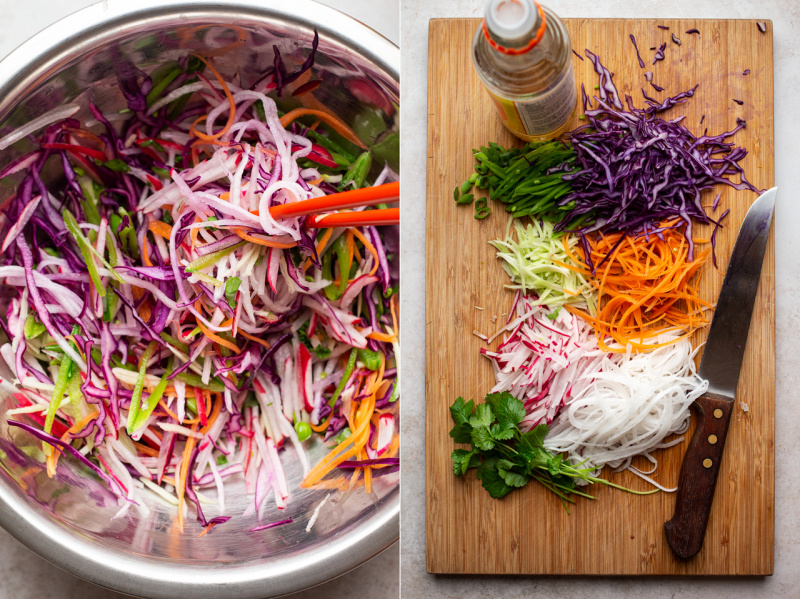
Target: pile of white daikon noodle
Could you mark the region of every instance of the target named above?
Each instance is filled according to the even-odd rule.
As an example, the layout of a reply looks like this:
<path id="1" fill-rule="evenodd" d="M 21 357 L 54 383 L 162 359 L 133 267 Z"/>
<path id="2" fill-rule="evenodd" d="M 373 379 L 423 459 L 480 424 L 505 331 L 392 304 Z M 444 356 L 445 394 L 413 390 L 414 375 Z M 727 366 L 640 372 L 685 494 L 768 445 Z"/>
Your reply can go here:
<path id="1" fill-rule="evenodd" d="M 584 466 L 599 469 L 606 465 L 618 469 L 628 469 L 663 490 L 668 490 L 648 477 L 657 468 L 657 460 L 650 454 L 655 450 L 669 447 L 682 442 L 683 436 L 664 441 L 671 435 L 680 435 L 688 429 L 690 418 L 689 408 L 695 399 L 707 390 L 708 382 L 697 375 L 694 363 L 695 351 L 687 338 L 647 353 L 605 354 L 598 371 L 582 375 L 594 379 L 592 384 L 582 393 L 571 399 L 552 426 L 544 444 L 550 451 L 567 453 L 572 462 L 585 462 Z M 650 471 L 642 471 L 630 465 L 633 457 L 644 456 L 654 465 Z"/>

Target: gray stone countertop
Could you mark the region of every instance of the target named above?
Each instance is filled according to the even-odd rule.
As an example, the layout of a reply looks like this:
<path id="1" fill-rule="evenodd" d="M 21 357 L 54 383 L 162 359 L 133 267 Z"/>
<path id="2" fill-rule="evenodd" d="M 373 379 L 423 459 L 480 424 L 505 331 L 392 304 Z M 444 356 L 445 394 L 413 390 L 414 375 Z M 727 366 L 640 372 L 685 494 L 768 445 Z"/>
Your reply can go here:
<path id="1" fill-rule="evenodd" d="M 401 580 L 402 596 L 417 599 L 502 597 L 508 599 L 523 597 L 618 599 L 627 598 L 800 597 L 800 550 L 797 533 L 800 517 L 800 483 L 792 474 L 800 457 L 796 424 L 800 419 L 797 384 L 800 373 L 800 354 L 794 344 L 800 320 L 800 261 L 796 260 L 800 252 L 800 207 L 795 196 L 800 188 L 797 138 L 800 133 L 800 111 L 796 108 L 800 89 L 800 3 L 795 0 L 743 0 L 728 2 L 721 0 L 593 0 L 544 0 L 560 17 L 653 18 L 750 18 L 774 22 L 774 59 L 776 182 L 780 189 L 774 222 L 776 239 L 776 433 L 775 573 L 772 577 L 649 577 L 514 577 L 434 576 L 426 573 L 425 552 L 424 386 L 425 202 L 427 66 L 428 21 L 433 18 L 482 16 L 485 0 L 401 0 L 402 95 L 403 138 L 402 142 L 403 188 L 401 252 L 403 357 L 403 446 L 402 457 Z"/>

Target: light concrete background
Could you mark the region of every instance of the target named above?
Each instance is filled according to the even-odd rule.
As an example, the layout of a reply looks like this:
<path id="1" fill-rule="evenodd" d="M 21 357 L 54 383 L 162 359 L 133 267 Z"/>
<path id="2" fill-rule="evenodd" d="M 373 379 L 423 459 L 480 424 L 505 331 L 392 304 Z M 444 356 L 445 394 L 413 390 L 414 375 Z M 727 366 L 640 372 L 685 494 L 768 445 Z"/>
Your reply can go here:
<path id="1" fill-rule="evenodd" d="M 593 0 L 544 0 L 560 17 L 651 18 L 733 18 L 772 19 L 774 28 L 776 182 L 779 189 L 774 225 L 776 229 L 776 495 L 775 575 L 771 577 L 726 578 L 634 577 L 475 577 L 433 576 L 426 573 L 425 550 L 424 419 L 424 387 L 425 199 L 427 64 L 428 21 L 432 18 L 482 16 L 485 0 L 401 0 L 402 96 L 403 139 L 402 144 L 403 186 L 401 275 L 404 289 L 401 301 L 403 340 L 403 421 L 401 551 L 402 555 L 401 596 L 417 599 L 546 597 L 550 599 L 589 597 L 594 599 L 633 598 L 800 597 L 800 551 L 797 532 L 800 521 L 800 483 L 793 473 L 800 458 L 797 431 L 800 409 L 796 388 L 800 372 L 800 354 L 795 347 L 800 319 L 800 260 L 800 235 L 796 234 L 800 221 L 800 170 L 797 166 L 800 116 L 797 106 L 800 89 L 800 2 L 796 0 Z M 620 44 L 628 37 L 620 32 Z"/>
<path id="2" fill-rule="evenodd" d="M 107 590 L 77 578 L 53 566 L 29 550 L 0 528 L 0 599 L 120 599 L 127 596 Z M 335 580 L 311 590 L 291 595 L 291 599 L 349 599 L 355 596 L 367 596 L 371 599 L 395 599 L 399 593 L 399 543 L 394 545 L 359 568 Z M 0 0 L 0 58 L 5 57 L 8 53 L 39 31 L 59 19 L 96 2 L 96 0 Z M 323 3 L 357 18 L 397 44 L 399 39 L 398 0 L 318 0 Z"/>

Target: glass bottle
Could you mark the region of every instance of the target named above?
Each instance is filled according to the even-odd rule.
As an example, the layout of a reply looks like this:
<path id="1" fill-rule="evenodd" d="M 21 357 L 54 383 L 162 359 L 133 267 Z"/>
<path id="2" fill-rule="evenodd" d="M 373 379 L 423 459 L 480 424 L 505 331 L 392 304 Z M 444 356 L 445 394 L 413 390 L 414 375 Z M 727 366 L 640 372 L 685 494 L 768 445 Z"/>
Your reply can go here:
<path id="1" fill-rule="evenodd" d="M 493 100 L 504 125 L 516 136 L 526 141 L 551 140 L 567 130 L 577 105 L 578 96 L 571 58 L 571 46 L 569 34 L 563 22 L 550 10 L 531 0 L 489 0 L 484 20 L 475 35 L 473 43 L 473 63 L 480 78 Z"/>

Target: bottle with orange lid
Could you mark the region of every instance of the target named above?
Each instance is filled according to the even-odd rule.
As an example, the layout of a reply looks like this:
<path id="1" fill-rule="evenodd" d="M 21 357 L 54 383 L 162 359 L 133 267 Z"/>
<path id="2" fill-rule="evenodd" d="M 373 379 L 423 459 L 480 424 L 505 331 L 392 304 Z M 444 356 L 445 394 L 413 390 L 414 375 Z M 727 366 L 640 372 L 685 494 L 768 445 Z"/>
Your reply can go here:
<path id="1" fill-rule="evenodd" d="M 492 98 L 504 125 L 516 136 L 527 141 L 552 139 L 566 131 L 577 106 L 577 89 L 572 65 L 570 37 L 564 23 L 551 11 L 533 0 L 489 0 L 483 22 L 475 34 L 473 45 L 473 62 L 478 75 Z"/>

